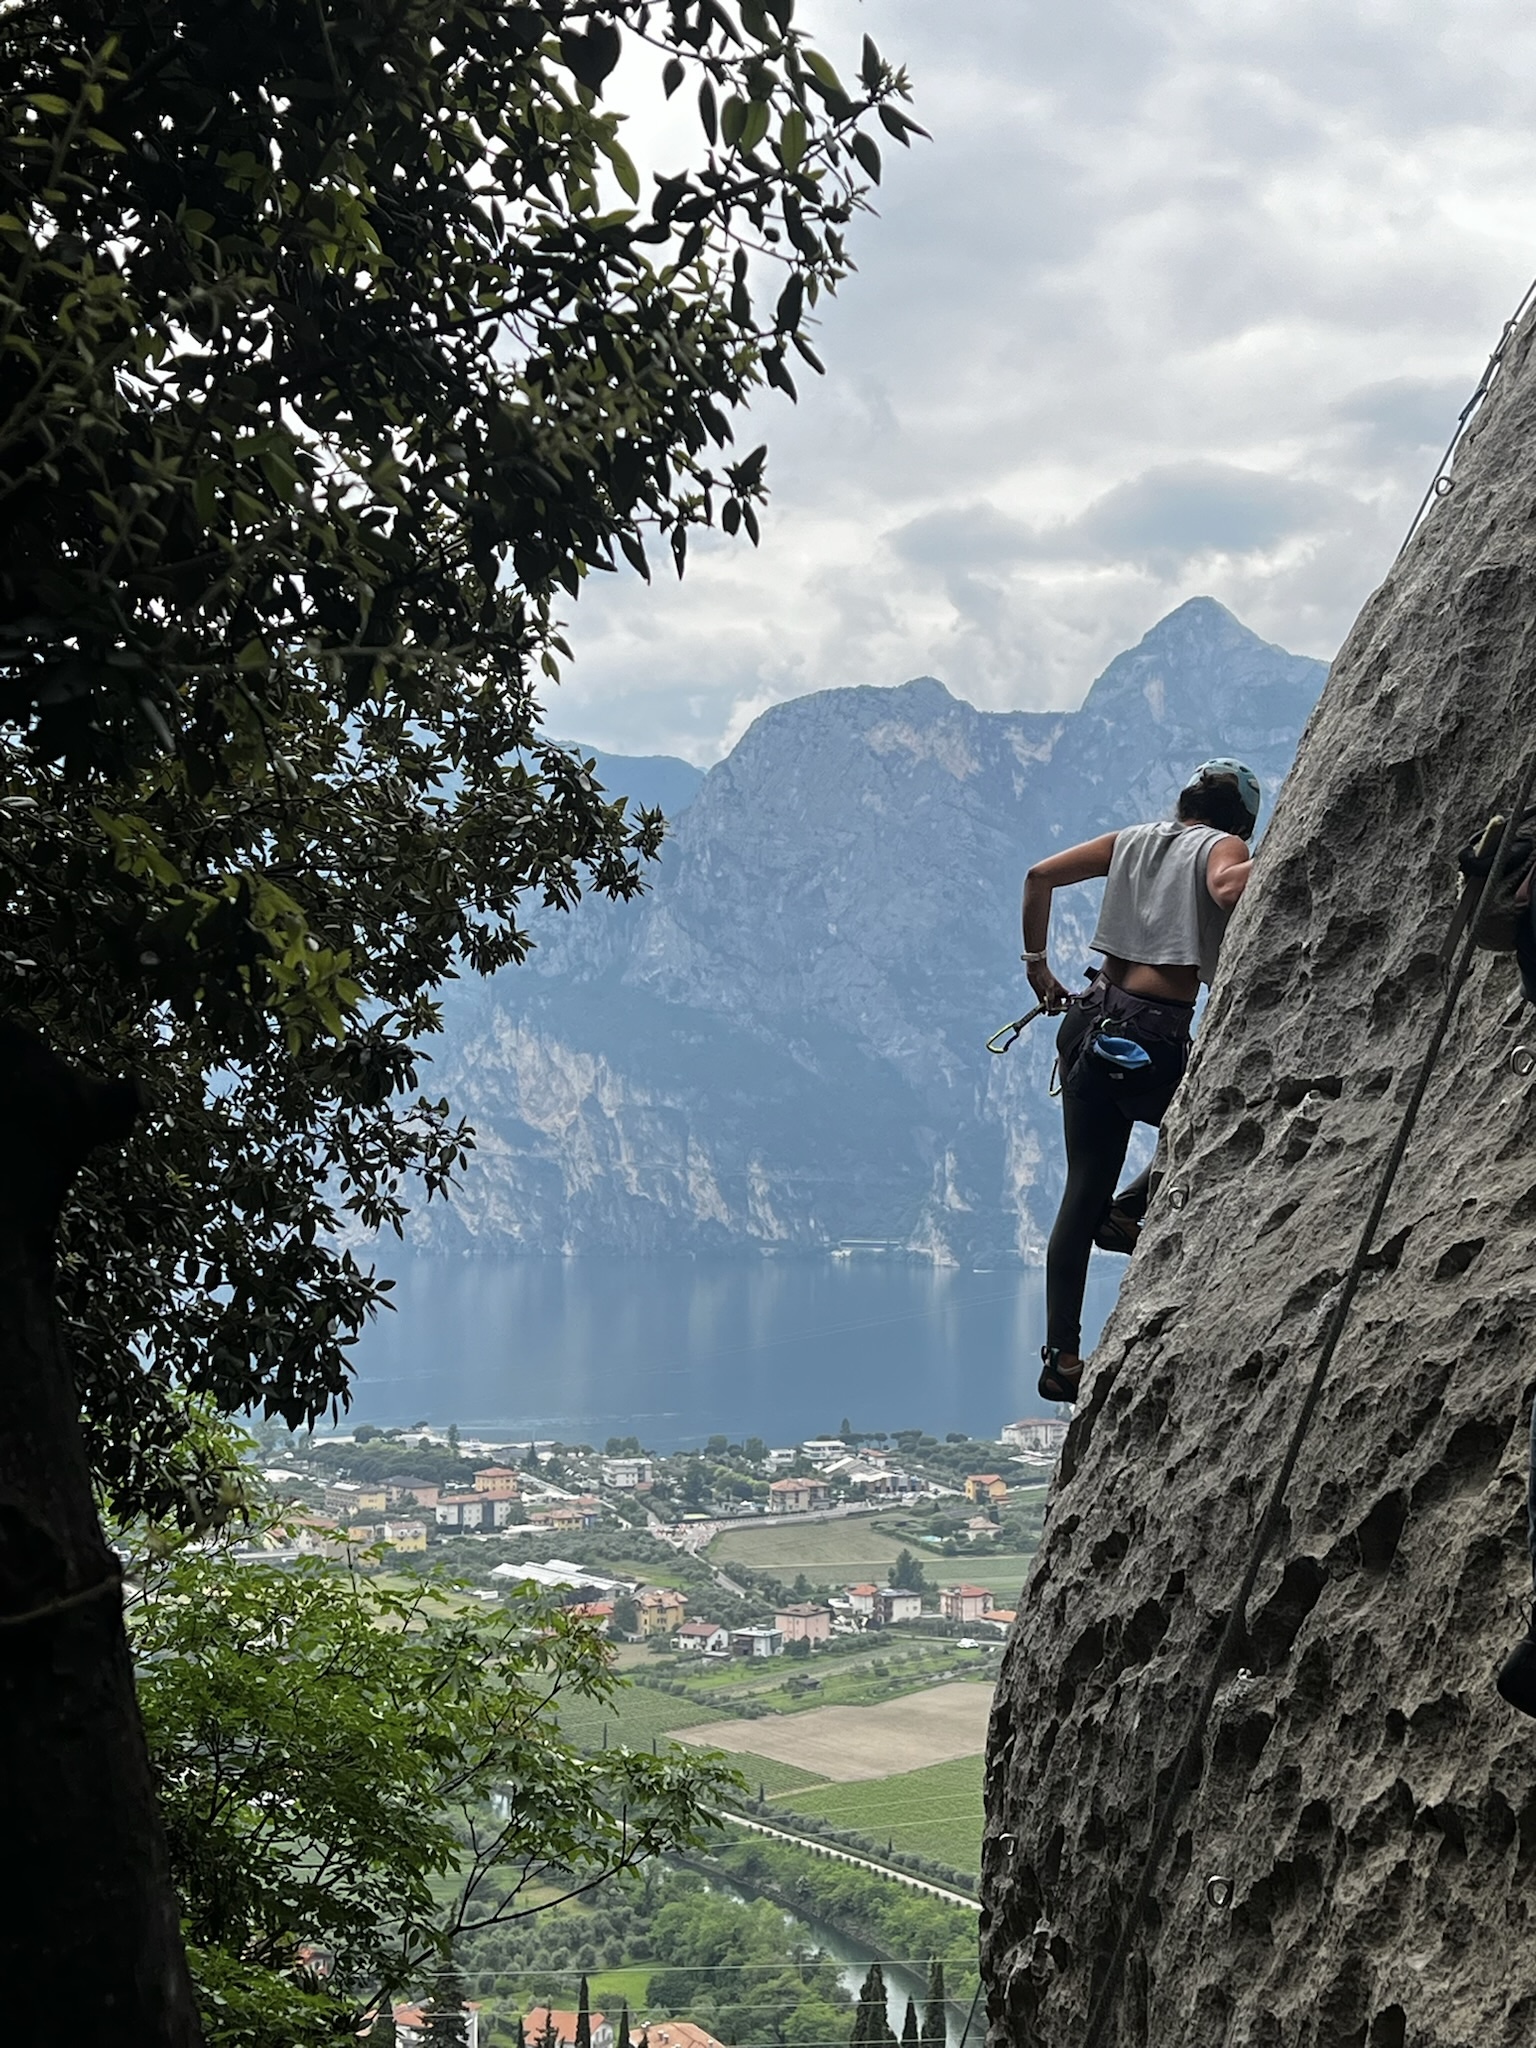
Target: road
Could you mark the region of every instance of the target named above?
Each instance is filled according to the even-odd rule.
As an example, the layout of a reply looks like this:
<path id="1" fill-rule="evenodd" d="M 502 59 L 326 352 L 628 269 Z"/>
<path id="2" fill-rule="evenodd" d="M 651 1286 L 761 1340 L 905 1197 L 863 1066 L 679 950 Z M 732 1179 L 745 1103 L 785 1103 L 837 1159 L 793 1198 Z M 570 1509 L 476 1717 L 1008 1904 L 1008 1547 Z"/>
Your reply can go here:
<path id="1" fill-rule="evenodd" d="M 724 1817 L 749 1830 L 883 1877 L 950 1904 L 980 1912 L 978 1900 L 903 1870 L 862 1856 L 814 1838 L 797 1835 L 728 1809 Z"/>

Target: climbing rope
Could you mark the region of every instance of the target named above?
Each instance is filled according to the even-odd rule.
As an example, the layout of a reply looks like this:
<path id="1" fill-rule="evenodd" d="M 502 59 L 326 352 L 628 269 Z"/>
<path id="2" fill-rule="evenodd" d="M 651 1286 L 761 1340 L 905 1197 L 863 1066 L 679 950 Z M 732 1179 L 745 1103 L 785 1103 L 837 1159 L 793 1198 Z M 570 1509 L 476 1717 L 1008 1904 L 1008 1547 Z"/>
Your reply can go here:
<path id="1" fill-rule="evenodd" d="M 1121 1923 L 1104 1980 L 1092 2008 L 1084 2048 L 1103 2048 L 1136 1928 L 1141 1924 L 1183 1800 L 1199 1773 L 1207 1728 L 1222 1680 L 1245 1640 L 1248 1606 L 1260 1571 L 1282 1520 L 1286 1495 L 1314 1419 L 1332 1363 L 1453 1016 L 1470 970 L 1475 948 L 1474 920 L 1469 918 L 1449 984 L 1334 1308 L 1303 1404 L 1292 1429 L 1286 1452 L 1252 1541 L 1240 1583 L 1155 1828 L 1132 1904 Z M 1490 874 L 1499 874 L 1536 781 L 1535 753 L 1527 764 L 1513 807 L 1508 813 Z"/>
<path id="2" fill-rule="evenodd" d="M 1449 495 L 1454 488 L 1454 480 L 1449 473 L 1450 465 L 1474 415 L 1481 405 L 1502 365 L 1509 341 L 1536 299 L 1536 281 L 1534 279 L 1503 328 L 1476 388 L 1459 415 L 1456 426 L 1411 522 L 1398 553 L 1398 559 L 1413 537 L 1433 501 Z"/>

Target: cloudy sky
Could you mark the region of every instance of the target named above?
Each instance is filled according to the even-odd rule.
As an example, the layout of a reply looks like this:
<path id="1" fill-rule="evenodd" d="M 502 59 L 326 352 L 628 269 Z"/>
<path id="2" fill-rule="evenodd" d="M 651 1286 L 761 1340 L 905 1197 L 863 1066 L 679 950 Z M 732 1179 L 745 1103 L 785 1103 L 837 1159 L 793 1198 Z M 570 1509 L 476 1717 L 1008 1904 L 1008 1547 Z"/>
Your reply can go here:
<path id="1" fill-rule="evenodd" d="M 1494 340 L 1536 268 L 1536 12 L 1518 0 L 957 0 L 801 0 L 800 14 L 846 76 L 865 31 L 913 76 L 915 113 L 935 139 L 887 154 L 887 182 L 852 244 L 859 270 L 827 313 L 819 344 L 829 376 L 802 378 L 800 407 L 765 398 L 737 441 L 768 440 L 773 499 L 761 543 L 706 541 L 680 585 L 601 577 L 571 617 L 576 662 L 550 708 L 552 728 L 599 746 L 714 761 L 768 703 L 821 688 L 934 674 L 972 702 L 995 708 L 1074 705 L 1104 663 L 1190 594 L 1213 594 L 1257 631 L 1295 651 L 1330 656 L 1386 566 Z"/>

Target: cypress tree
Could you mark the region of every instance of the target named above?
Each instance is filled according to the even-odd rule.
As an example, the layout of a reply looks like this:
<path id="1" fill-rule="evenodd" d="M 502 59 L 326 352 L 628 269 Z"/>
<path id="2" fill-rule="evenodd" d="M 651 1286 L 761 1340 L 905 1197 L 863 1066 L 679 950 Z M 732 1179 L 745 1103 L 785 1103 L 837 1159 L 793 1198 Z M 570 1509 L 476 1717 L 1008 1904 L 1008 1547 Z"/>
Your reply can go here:
<path id="1" fill-rule="evenodd" d="M 933 2048 L 943 2048 L 947 2032 L 946 1998 L 942 1960 L 933 1959 L 930 1964 L 926 1999 L 921 2030 L 921 2041 L 925 2044 L 933 2044 Z"/>
<path id="2" fill-rule="evenodd" d="M 627 2000 L 621 2003 L 620 2015 L 615 2037 L 615 2048 L 631 2048 L 629 2014 Z"/>
<path id="3" fill-rule="evenodd" d="M 889 2025 L 883 1972 L 878 1964 L 872 1964 L 861 1987 L 850 2039 L 850 2048 L 896 2048 L 896 2037 Z"/>
<path id="4" fill-rule="evenodd" d="M 583 1974 L 580 1981 L 575 2031 L 574 2048 L 591 2048 L 591 2022 L 589 2004 L 589 1988 L 587 1975 Z"/>
<path id="5" fill-rule="evenodd" d="M 909 1996 L 907 2000 L 901 2038 L 902 2048 L 917 2048 L 920 2040 L 919 2022 L 915 2001 Z"/>

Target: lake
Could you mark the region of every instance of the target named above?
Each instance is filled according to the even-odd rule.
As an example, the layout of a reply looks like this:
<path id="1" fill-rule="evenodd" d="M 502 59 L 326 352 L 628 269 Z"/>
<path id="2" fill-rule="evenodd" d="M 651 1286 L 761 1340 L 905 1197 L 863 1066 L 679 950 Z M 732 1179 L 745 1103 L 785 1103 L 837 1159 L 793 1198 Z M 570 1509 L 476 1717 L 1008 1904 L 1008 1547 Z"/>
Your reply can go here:
<path id="1" fill-rule="evenodd" d="M 364 1333 L 354 1351 L 356 1390 L 351 1420 L 387 1427 L 422 1423 L 511 1440 L 536 1436 L 595 1443 L 631 1433 L 657 1452 L 700 1446 L 712 1433 L 782 1444 L 837 1430 L 844 1416 L 858 1429 L 955 1431 L 991 1438 L 1013 1418 L 1051 1412 L 1034 1392 L 1044 1331 L 1044 1273 L 1038 1269 L 960 1270 L 873 1255 L 847 1258 L 428 1258 L 389 1248 L 377 1252 L 378 1265 L 395 1279 L 394 1308 Z M 1093 1343 L 1125 1271 L 1125 1261 L 1095 1255 L 1086 1307 L 1084 1342 Z"/>

